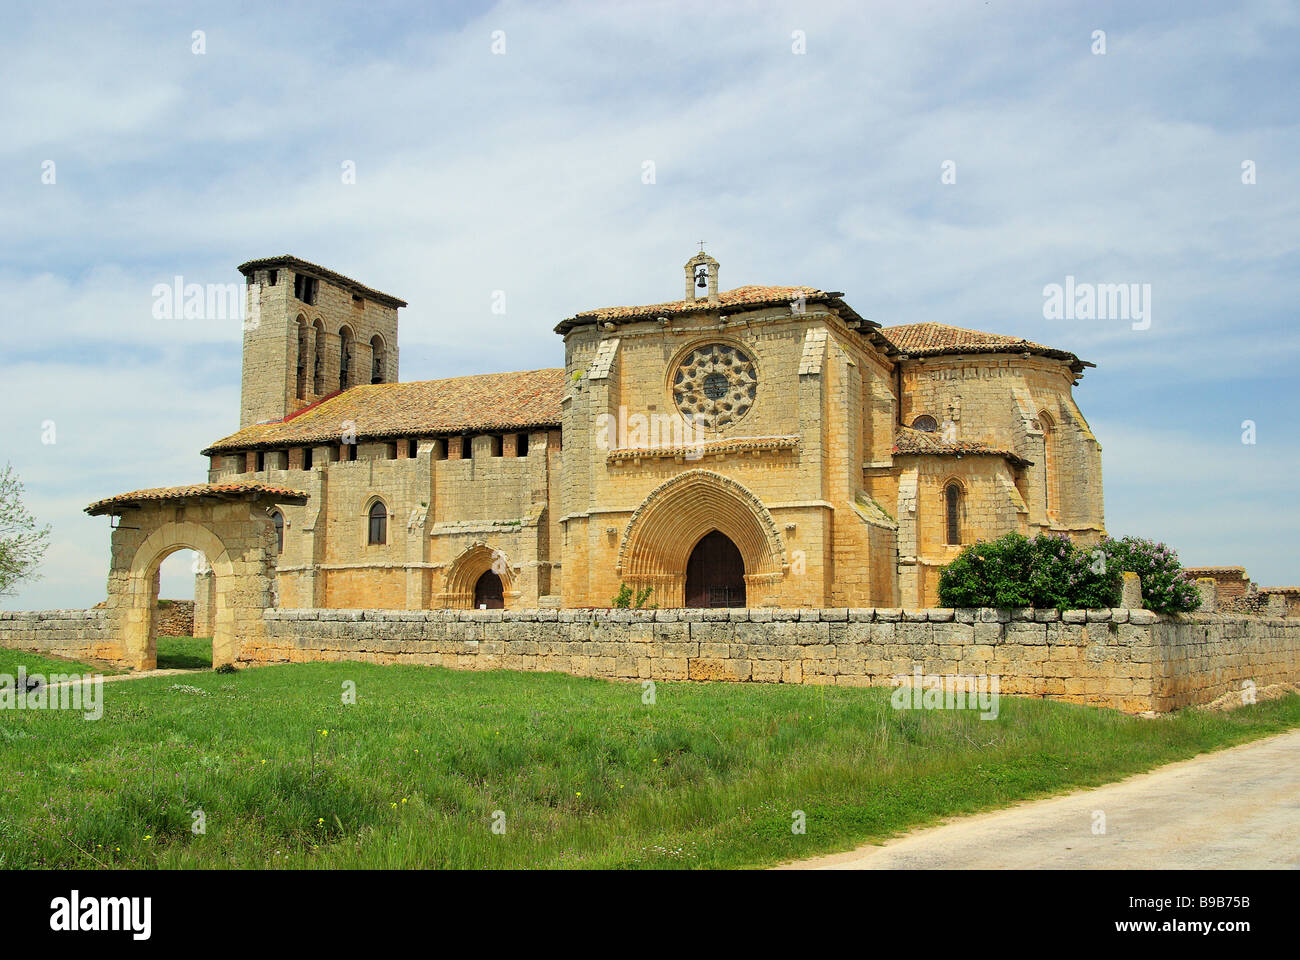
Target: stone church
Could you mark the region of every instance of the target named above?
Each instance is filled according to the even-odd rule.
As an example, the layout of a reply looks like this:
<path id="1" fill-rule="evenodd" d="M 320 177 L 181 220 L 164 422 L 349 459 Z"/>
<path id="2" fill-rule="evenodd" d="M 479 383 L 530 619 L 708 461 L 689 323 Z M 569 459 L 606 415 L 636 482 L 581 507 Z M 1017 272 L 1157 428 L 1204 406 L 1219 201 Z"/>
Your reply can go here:
<path id="1" fill-rule="evenodd" d="M 564 367 L 410 382 L 399 378 L 398 312 L 406 302 L 317 265 L 286 255 L 241 264 L 248 285 L 239 430 L 210 444 L 207 484 L 131 492 L 90 505 L 88 513 L 137 519 L 114 538 L 114 577 L 152 578 L 165 555 L 184 546 L 224 557 L 198 584 L 199 619 L 236 607 L 383 609 L 608 607 L 624 585 L 658 607 L 920 607 L 935 604 L 939 571 L 964 545 L 1011 531 L 1062 533 L 1087 544 L 1104 535 L 1100 448 L 1072 394 L 1088 364 L 1071 353 L 1011 336 L 928 322 L 886 327 L 862 317 L 839 293 L 805 286 L 744 286 L 721 291 L 718 262 L 703 251 L 685 262 L 681 300 L 583 310 L 556 325 L 564 345 Z M 251 567 L 245 543 L 266 551 L 266 589 L 259 595 L 221 597 L 220 574 Z"/>

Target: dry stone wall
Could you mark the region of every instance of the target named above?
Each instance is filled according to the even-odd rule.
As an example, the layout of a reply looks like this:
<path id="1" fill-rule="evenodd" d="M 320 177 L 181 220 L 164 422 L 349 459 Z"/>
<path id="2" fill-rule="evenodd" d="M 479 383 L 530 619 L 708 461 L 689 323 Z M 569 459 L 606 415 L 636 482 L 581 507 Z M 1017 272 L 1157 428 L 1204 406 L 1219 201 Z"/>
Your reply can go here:
<path id="1" fill-rule="evenodd" d="M 240 640 L 236 660 L 246 663 L 333 661 L 422 664 L 474 670 L 499 669 L 554 671 L 624 680 L 681 680 L 775 682 L 855 686 L 894 685 L 904 676 L 998 676 L 999 692 L 1105 706 L 1131 712 L 1165 712 L 1279 682 L 1300 682 L 1300 619 L 1199 614 L 1168 617 L 1126 608 L 1060 612 L 1053 610 L 831 608 L 827 609 L 613 610 L 399 610 L 271 609 L 264 612 L 264 637 Z M 78 659 L 119 659 L 126 654 L 103 609 L 0 614 L 0 646 Z"/>
<path id="2" fill-rule="evenodd" d="M 116 661 L 125 657 L 125 647 L 120 638 L 113 635 L 108 611 L 104 607 L 82 610 L 52 610 L 32 612 L 0 611 L 0 647 L 51 655 L 74 660 L 94 659 Z"/>
<path id="3" fill-rule="evenodd" d="M 1153 643 L 1162 682 L 1154 708 L 1161 712 L 1209 702 L 1228 692 L 1248 692 L 1248 686 L 1262 687 L 1272 683 L 1300 681 L 1300 618 L 1196 614 L 1162 619 L 1153 626 Z"/>
<path id="4" fill-rule="evenodd" d="M 168 637 L 191 637 L 196 635 L 194 631 L 195 621 L 195 602 L 182 600 L 159 600 L 157 615 L 157 635 Z"/>
<path id="5" fill-rule="evenodd" d="M 900 676 L 998 675 L 1000 692 L 1107 706 L 1131 712 L 1163 711 L 1212 700 L 1249 680 L 1258 686 L 1300 679 L 1300 621 L 1203 615 L 1165 619 L 1145 610 L 1113 609 L 1086 611 L 959 609 L 653 610 L 413 611 L 267 610 L 265 640 L 242 646 L 241 659 L 252 662 L 359 661 L 439 665 L 451 668 L 541 670 L 623 679 L 754 681 L 862 686 L 895 684 Z"/>

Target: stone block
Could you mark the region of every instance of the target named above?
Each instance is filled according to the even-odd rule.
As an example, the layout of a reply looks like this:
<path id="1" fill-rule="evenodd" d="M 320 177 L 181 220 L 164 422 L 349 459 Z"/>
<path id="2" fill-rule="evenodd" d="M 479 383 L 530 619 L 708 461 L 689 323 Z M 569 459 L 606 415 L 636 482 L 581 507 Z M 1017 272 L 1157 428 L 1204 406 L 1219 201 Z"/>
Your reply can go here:
<path id="1" fill-rule="evenodd" d="M 1124 571 L 1122 577 L 1121 595 L 1120 606 L 1127 609 L 1139 609 L 1143 608 L 1140 576 L 1132 571 Z"/>

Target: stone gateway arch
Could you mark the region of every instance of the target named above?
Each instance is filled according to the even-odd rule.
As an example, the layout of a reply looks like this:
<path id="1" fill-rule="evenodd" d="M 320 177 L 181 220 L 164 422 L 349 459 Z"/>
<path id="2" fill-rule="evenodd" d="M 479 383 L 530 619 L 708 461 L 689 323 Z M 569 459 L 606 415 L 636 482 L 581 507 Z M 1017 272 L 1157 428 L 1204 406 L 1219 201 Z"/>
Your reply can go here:
<path id="1" fill-rule="evenodd" d="M 108 581 L 107 618 L 115 659 L 137 671 L 156 667 L 156 631 L 157 573 L 166 556 L 186 548 L 203 556 L 214 577 L 213 642 L 213 667 L 235 662 L 245 645 L 264 638 L 263 611 L 273 605 L 273 587 L 279 538 L 273 516 L 277 504 L 306 502 L 306 493 L 260 482 L 235 482 L 140 490 L 98 501 L 85 509 L 89 515 L 112 517 L 111 563 Z"/>

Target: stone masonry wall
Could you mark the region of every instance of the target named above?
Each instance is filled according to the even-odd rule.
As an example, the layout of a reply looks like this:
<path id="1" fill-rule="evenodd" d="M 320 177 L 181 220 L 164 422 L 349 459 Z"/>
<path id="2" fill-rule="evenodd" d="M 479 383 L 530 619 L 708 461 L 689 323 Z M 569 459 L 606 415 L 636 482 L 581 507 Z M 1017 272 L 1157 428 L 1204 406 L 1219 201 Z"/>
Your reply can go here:
<path id="1" fill-rule="evenodd" d="M 1163 681 L 1153 708 L 1161 712 L 1209 702 L 1228 692 L 1241 692 L 1247 680 L 1259 687 L 1278 682 L 1300 682 L 1300 621 L 1294 618 L 1195 614 L 1176 618 L 1163 618 L 1154 625 L 1153 638 Z"/>
<path id="2" fill-rule="evenodd" d="M 964 609 L 653 610 L 411 611 L 267 610 L 265 642 L 243 645 L 239 659 L 252 662 L 356 661 L 439 665 L 462 669 L 550 670 L 619 679 L 759 681 L 860 686 L 888 685 L 916 670 L 933 675 L 998 674 L 1001 692 L 1113 707 L 1130 712 L 1163 711 L 1210 701 L 1252 679 L 1257 686 L 1300 679 L 1300 622 L 1206 616 L 1163 618 L 1144 610 L 1052 611 Z"/>
<path id="3" fill-rule="evenodd" d="M 1211 701 L 1245 686 L 1300 681 L 1300 619 L 1194 614 L 1163 618 L 1145 610 L 1044 611 L 977 609 L 839 609 L 789 610 L 403 610 L 271 609 L 264 612 L 266 639 L 241 641 L 236 659 L 245 663 L 336 661 L 438 665 L 453 668 L 555 671 L 617 679 L 742 681 L 848 685 L 889 685 L 917 671 L 930 675 L 998 675 L 1001 692 L 1105 706 L 1131 712 L 1163 712 Z M 76 659 L 121 659 L 123 644 L 112 636 L 104 609 L 0 613 L 0 646 Z"/>
<path id="4" fill-rule="evenodd" d="M 1185 572 L 1193 579 L 1210 578 L 1216 582 L 1216 594 L 1219 602 L 1245 597 L 1251 590 L 1251 583 L 1244 567 L 1184 567 Z"/>
<path id="5" fill-rule="evenodd" d="M 195 601 L 177 600 L 159 600 L 157 616 L 157 635 L 168 637 L 190 637 L 196 635 L 194 631 L 195 619 Z"/>
<path id="6" fill-rule="evenodd" d="M 0 611 L 0 647 L 52 655 L 73 660 L 97 659 L 104 660 L 120 660 L 126 655 L 122 641 L 112 635 L 108 611 L 101 607 L 84 610 L 52 610 L 32 612 Z"/>

